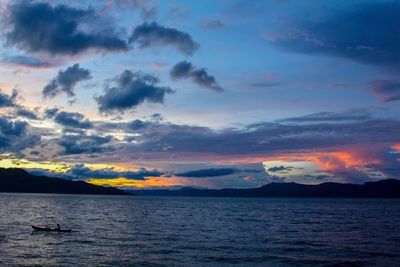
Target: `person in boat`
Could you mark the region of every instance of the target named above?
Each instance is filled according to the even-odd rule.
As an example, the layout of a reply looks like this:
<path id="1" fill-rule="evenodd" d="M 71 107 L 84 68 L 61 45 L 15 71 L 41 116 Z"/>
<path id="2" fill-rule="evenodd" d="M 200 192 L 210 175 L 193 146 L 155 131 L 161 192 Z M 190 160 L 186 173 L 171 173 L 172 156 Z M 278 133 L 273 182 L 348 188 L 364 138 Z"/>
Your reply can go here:
<path id="1" fill-rule="evenodd" d="M 57 226 L 55 229 L 55 230 L 60 231 L 60 225 L 58 223 Z"/>

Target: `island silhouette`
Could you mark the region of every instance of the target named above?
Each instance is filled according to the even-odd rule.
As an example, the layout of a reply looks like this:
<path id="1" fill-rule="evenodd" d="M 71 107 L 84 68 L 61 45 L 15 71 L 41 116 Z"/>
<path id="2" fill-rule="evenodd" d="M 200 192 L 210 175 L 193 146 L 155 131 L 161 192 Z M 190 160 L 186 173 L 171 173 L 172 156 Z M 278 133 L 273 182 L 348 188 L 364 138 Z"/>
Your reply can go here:
<path id="1" fill-rule="evenodd" d="M 349 184 L 328 182 L 315 185 L 309 185 L 296 183 L 292 182 L 288 183 L 271 183 L 257 188 L 241 189 L 200 189 L 185 187 L 178 189 L 155 189 L 123 190 L 112 187 L 107 187 L 90 184 L 83 181 L 76 181 L 32 175 L 23 169 L 15 168 L 0 168 L 0 192 L 41 193 L 82 194 L 130 195 L 149 196 L 184 196 L 207 197 L 299 197 L 344 198 L 400 198 L 400 180 L 392 179 L 381 180 L 362 184 Z"/>
<path id="2" fill-rule="evenodd" d="M 106 187 L 90 184 L 83 181 L 72 181 L 59 178 L 52 178 L 44 176 L 37 176 L 29 173 L 23 169 L 17 168 L 0 168 L 0 192 L 30 193 L 47 193 L 70 194 L 93 194 L 116 195 L 131 195 L 127 192 L 113 187 Z"/>
<path id="3" fill-rule="evenodd" d="M 329 182 L 323 183 L 316 185 L 310 185 L 300 184 L 292 182 L 288 183 L 271 183 L 257 188 L 243 189 L 199 189 L 187 187 L 177 190 L 168 190 L 164 189 L 152 190 L 134 190 L 128 191 L 137 195 L 177 196 L 214 197 L 288 197 L 341 198 L 400 198 L 400 180 L 392 179 L 387 179 L 374 182 L 367 182 L 363 184 L 345 184 Z"/>

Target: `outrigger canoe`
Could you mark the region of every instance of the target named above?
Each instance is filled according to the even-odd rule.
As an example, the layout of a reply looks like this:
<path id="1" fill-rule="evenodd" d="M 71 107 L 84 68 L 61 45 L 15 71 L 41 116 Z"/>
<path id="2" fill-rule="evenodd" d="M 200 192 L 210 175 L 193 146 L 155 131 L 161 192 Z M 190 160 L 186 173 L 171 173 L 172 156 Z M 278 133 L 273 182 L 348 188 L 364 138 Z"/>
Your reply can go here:
<path id="1" fill-rule="evenodd" d="M 45 227 L 40 227 L 32 225 L 31 225 L 33 229 L 33 230 L 40 231 L 57 232 L 72 232 L 72 230 L 70 229 L 60 229 L 47 227 L 43 228 Z"/>

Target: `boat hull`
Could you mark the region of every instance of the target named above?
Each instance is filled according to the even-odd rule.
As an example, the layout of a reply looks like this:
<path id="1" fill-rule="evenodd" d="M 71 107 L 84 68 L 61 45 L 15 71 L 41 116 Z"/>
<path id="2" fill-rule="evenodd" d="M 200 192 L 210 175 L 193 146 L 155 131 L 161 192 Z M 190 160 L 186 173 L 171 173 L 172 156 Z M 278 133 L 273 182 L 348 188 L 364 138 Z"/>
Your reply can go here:
<path id="1" fill-rule="evenodd" d="M 32 225 L 30 226 L 34 229 L 32 230 L 39 231 L 56 232 L 70 232 L 73 230 L 69 229 L 63 229 L 49 228 L 45 228 Z"/>

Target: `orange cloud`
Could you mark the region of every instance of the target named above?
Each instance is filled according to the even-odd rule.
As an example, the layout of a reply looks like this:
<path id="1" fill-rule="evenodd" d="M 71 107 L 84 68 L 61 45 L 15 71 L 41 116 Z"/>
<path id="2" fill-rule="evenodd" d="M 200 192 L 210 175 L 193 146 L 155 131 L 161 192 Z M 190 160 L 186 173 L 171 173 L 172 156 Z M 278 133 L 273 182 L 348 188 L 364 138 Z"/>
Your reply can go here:
<path id="1" fill-rule="evenodd" d="M 400 143 L 396 144 L 395 143 L 392 147 L 396 152 L 400 152 Z"/>
<path id="2" fill-rule="evenodd" d="M 253 157 L 240 160 L 240 161 L 253 162 L 257 162 L 280 161 L 284 162 L 307 161 L 311 162 L 315 164 L 322 170 L 328 172 L 334 173 L 341 170 L 353 168 L 360 167 L 370 164 L 377 164 L 382 163 L 380 159 L 376 158 L 375 154 L 367 149 L 359 148 L 351 148 L 353 149 L 340 150 L 336 151 L 316 152 L 287 153 L 272 156 L 262 157 Z M 400 151 L 400 145 L 399 148 Z"/>
<path id="3" fill-rule="evenodd" d="M 350 151 L 336 151 L 334 152 L 323 152 L 313 153 L 309 155 L 306 155 L 305 160 L 311 161 L 318 165 L 321 169 L 327 172 L 334 172 L 341 169 L 350 168 L 358 166 L 366 165 L 368 163 L 377 163 L 377 160 L 373 160 L 373 162 L 371 162 L 362 156 Z"/>

